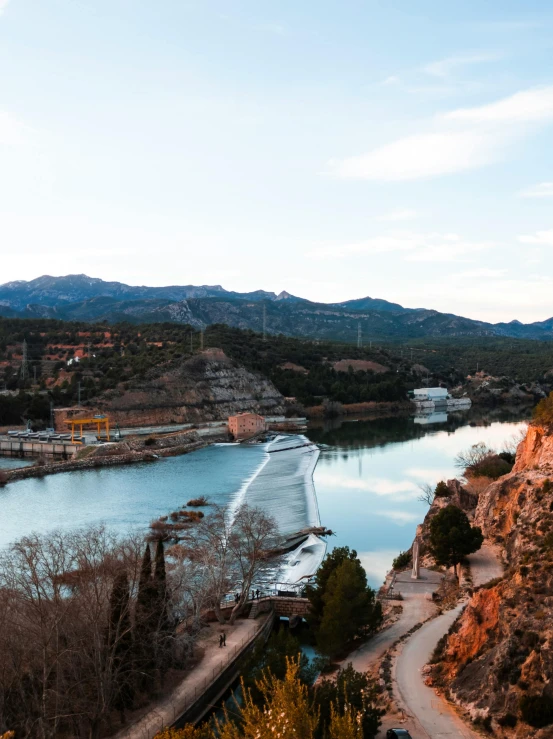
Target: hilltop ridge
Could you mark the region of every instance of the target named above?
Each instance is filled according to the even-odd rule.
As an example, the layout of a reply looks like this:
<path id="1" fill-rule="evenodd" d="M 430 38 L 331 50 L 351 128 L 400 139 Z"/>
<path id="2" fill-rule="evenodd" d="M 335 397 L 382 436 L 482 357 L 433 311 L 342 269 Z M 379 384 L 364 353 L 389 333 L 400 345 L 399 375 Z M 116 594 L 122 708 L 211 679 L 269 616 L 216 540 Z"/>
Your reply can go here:
<path id="1" fill-rule="evenodd" d="M 263 290 L 244 292 L 227 291 L 220 285 L 177 285 L 160 287 L 132 286 L 117 282 L 109 282 L 82 274 L 57 277 L 45 275 L 29 281 L 17 280 L 0 285 L 0 316 L 14 318 L 47 318 L 101 322 L 159 323 L 166 322 L 188 324 L 196 329 L 204 329 L 211 324 L 222 323 L 238 328 L 262 331 L 264 327 L 267 333 L 318 339 L 356 342 L 359 329 L 364 339 L 413 339 L 427 337 L 505 337 L 553 340 L 553 318 L 528 324 L 515 321 L 494 324 L 425 308 L 406 308 L 399 304 L 379 298 L 366 297 L 335 303 L 316 303 L 283 290 L 278 294 Z"/>

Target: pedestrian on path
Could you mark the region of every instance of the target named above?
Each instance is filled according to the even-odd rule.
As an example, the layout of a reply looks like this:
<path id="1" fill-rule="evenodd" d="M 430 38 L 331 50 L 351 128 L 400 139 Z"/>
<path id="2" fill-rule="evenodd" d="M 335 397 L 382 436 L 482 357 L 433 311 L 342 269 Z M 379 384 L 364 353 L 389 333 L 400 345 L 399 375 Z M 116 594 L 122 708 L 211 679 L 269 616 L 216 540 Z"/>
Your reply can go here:
<path id="1" fill-rule="evenodd" d="M 260 593 L 259 589 L 257 589 L 256 592 L 256 598 L 259 599 Z"/>
<path id="2" fill-rule="evenodd" d="M 226 647 L 226 633 L 223 633 L 222 638 L 222 646 L 225 647 Z"/>
<path id="3" fill-rule="evenodd" d="M 252 595 L 251 597 L 253 601 L 255 598 L 255 593 L 253 589 L 252 590 Z"/>
<path id="4" fill-rule="evenodd" d="M 238 604 L 240 600 L 240 595 L 241 594 L 237 593 L 235 595 L 235 603 Z"/>
<path id="5" fill-rule="evenodd" d="M 221 634 L 219 638 L 219 648 L 222 648 L 223 646 L 223 635 Z"/>

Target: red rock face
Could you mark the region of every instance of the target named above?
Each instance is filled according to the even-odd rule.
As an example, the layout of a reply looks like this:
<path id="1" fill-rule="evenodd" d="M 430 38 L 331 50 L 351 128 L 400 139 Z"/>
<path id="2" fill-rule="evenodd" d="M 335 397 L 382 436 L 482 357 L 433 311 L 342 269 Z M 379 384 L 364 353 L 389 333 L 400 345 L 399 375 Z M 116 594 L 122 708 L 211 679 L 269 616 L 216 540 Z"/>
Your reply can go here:
<path id="1" fill-rule="evenodd" d="M 522 696 L 537 695 L 553 699 L 553 435 L 546 428 L 531 425 L 525 439 L 519 446 L 514 470 L 490 485 L 481 493 L 475 515 L 475 524 L 480 525 L 488 540 L 501 546 L 505 567 L 504 578 L 490 587 L 485 586 L 475 592 L 444 646 L 441 660 L 432 670 L 432 680 L 449 688 L 452 697 L 475 717 L 490 716 L 496 737 L 553 737 L 553 724 L 537 731 L 525 723 L 520 709 Z M 506 728 L 497 721 L 509 714 L 517 719 L 516 729 Z"/>

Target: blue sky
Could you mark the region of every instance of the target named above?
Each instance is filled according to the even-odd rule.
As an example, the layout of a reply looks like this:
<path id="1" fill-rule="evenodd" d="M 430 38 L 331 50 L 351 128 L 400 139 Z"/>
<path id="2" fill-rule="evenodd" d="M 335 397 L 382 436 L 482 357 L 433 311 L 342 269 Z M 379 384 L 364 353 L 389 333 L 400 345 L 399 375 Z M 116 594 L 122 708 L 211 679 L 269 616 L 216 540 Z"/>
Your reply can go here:
<path id="1" fill-rule="evenodd" d="M 546 0 L 503 0 L 448 2 L 429 0 L 272 0 L 0 0 L 0 282 L 49 274 L 79 273 L 136 284 L 220 284 L 232 290 L 283 290 L 325 303 L 367 295 L 488 320 L 541 320 L 553 314 L 553 6 Z"/>

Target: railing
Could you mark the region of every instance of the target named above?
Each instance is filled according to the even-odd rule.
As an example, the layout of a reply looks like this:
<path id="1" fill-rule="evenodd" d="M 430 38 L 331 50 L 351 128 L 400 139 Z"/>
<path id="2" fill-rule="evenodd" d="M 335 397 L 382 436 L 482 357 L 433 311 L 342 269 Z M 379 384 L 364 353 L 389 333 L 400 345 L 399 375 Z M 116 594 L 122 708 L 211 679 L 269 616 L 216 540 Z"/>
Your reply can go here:
<path id="1" fill-rule="evenodd" d="M 266 630 L 268 632 L 272 626 L 272 620 L 270 619 L 262 626 L 252 626 L 239 642 L 229 648 L 227 653 L 212 666 L 200 680 L 196 678 L 194 688 L 179 695 L 166 698 L 156 709 L 150 709 L 145 716 L 134 725 L 122 730 L 116 735 L 115 739 L 153 739 L 157 734 L 178 721 L 216 681 L 229 666 L 254 640 Z M 192 672 L 181 685 L 184 687 L 185 682 L 195 680 Z M 197 668 L 201 671 L 201 661 Z M 214 707 L 211 703 L 208 708 Z"/>

